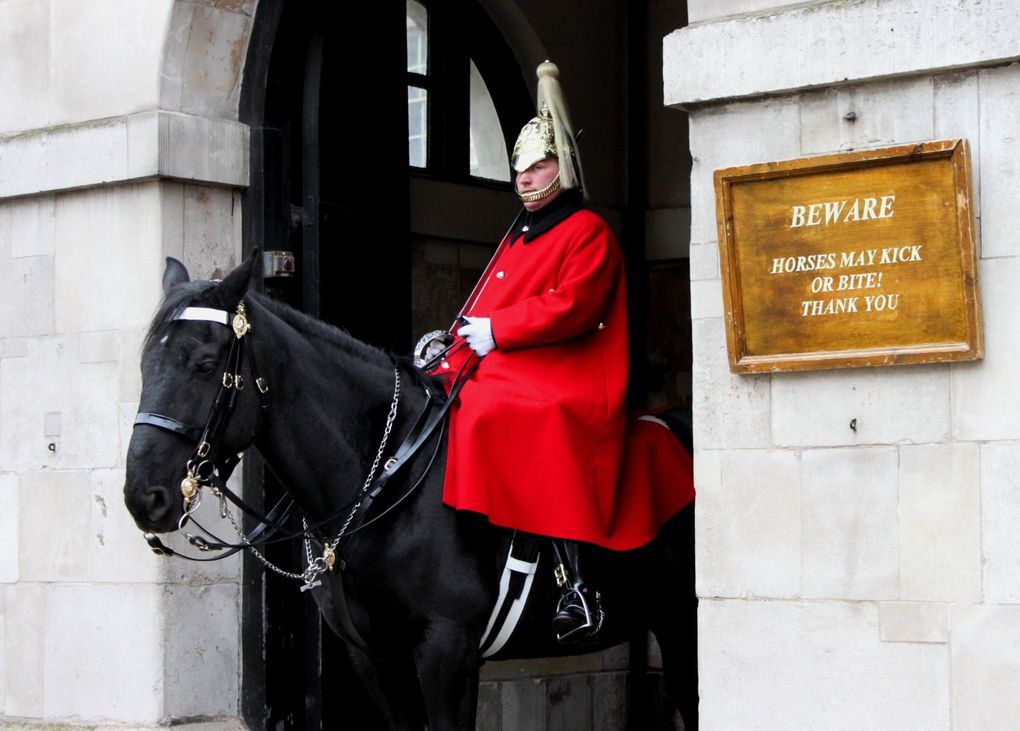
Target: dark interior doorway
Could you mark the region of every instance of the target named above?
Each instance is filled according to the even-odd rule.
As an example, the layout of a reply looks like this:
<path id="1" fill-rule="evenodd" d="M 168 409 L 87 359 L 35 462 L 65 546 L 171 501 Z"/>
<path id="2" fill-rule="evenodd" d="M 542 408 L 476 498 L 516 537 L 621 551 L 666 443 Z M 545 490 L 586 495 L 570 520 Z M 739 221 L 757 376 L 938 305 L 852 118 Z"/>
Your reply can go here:
<path id="1" fill-rule="evenodd" d="M 472 178 L 467 148 L 458 146 L 470 123 L 463 84 L 473 61 L 489 83 L 508 147 L 534 109 L 528 79 L 502 37 L 475 0 L 424 0 L 439 35 L 447 40 L 429 78 L 409 73 L 403 35 L 382 30 L 400 27 L 400 2 L 359 3 L 354 24 L 352 5 L 301 0 L 259 0 L 245 68 L 240 118 L 251 127 L 251 184 L 244 198 L 244 246 L 294 252 L 297 264 L 295 275 L 265 280 L 269 294 L 349 331 L 357 338 L 399 352 L 408 351 L 416 333 L 449 323 L 427 321 L 411 278 L 422 274 L 422 237 L 412 238 L 408 144 L 408 93 L 415 83 L 428 91 L 432 100 L 428 164 L 411 172 L 414 191 L 438 198 L 469 187 L 512 198 L 510 183 Z M 251 556 L 244 557 L 242 713 L 252 729 L 372 729 L 381 727 L 338 639 L 322 624 L 311 598 L 297 592 L 297 582 L 269 572 Z M 636 360 L 662 340 L 675 341 L 675 329 L 659 320 L 661 336 L 644 337 L 647 304 L 686 285 L 686 264 L 646 267 L 644 259 L 644 211 L 656 203 L 648 187 L 645 111 L 657 101 L 644 90 L 640 69 L 632 65 L 627 118 L 635 133 L 625 174 L 631 180 L 621 218 L 629 275 Z M 630 647 L 634 717 L 649 722 L 642 728 L 658 728 L 659 710 L 647 706 L 661 696 L 635 684 L 646 675 L 643 643 Z M 274 502 L 282 490 L 253 453 L 245 461 L 246 492 L 258 508 L 258 484 L 266 504 Z M 460 281 L 447 289 L 452 301 L 434 308 L 440 313 L 454 314 L 478 272 L 462 258 L 455 264 Z M 667 358 L 689 359 L 689 349 L 635 370 L 635 400 L 656 389 Z M 270 547 L 267 558 L 292 570 L 300 565 L 299 546 Z M 429 243 L 445 251 L 483 249 L 496 241 L 450 240 Z M 647 32 L 643 2 L 627 10 L 634 39 Z M 371 38 L 370 58 L 356 52 L 352 32 Z M 679 312 L 672 319 L 689 329 L 689 313 Z M 636 53 L 631 61 L 640 65 L 658 62 Z M 456 29 L 465 25 L 478 30 L 461 38 Z"/>

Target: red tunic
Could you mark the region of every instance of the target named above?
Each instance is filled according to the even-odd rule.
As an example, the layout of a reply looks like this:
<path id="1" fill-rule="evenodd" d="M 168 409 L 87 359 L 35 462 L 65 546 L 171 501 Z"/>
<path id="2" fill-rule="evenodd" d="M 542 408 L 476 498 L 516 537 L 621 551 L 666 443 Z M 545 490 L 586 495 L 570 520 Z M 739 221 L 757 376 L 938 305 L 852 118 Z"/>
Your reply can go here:
<path id="1" fill-rule="evenodd" d="M 656 433 L 664 427 L 646 422 L 628 424 L 626 405 L 628 354 L 626 298 L 622 253 L 609 226 L 592 211 L 578 210 L 529 242 L 502 243 L 465 314 L 490 318 L 497 349 L 484 357 L 451 409 L 444 501 L 448 506 L 485 514 L 492 523 L 533 533 L 589 542 L 620 550 L 634 548 L 650 541 L 664 522 L 688 501 L 670 498 L 662 501 L 653 494 L 647 458 L 676 448 L 687 460 L 683 466 L 672 456 L 673 472 L 689 470 L 689 458 L 670 435 L 664 440 Z M 634 454 L 624 463 L 624 442 L 631 432 L 635 441 Z M 640 477 L 636 480 L 619 479 L 623 468 Z M 455 357 L 444 372 L 453 374 L 461 365 Z"/>

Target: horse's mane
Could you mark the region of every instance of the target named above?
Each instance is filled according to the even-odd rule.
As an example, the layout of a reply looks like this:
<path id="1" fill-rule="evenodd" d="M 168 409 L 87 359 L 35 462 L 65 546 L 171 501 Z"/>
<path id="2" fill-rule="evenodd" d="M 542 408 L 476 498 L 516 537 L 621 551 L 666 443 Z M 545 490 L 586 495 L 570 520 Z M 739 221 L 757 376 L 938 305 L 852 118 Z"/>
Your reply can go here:
<path id="1" fill-rule="evenodd" d="M 273 314 L 283 320 L 306 336 L 340 349 L 345 353 L 369 364 L 391 367 L 395 359 L 394 355 L 377 347 L 356 339 L 345 330 L 315 318 L 286 304 L 257 293 L 250 293 L 246 296 L 262 305 Z"/>
<path id="2" fill-rule="evenodd" d="M 395 363 L 400 365 L 402 371 L 412 374 L 419 383 L 424 384 L 432 381 L 412 365 L 411 357 L 395 354 L 364 342 L 352 336 L 345 330 L 315 318 L 288 305 L 258 293 L 250 292 L 244 295 L 259 304 L 306 336 L 339 350 L 369 365 L 391 369 Z M 162 338 L 168 331 L 180 311 L 189 306 L 203 306 L 202 299 L 218 282 L 200 280 L 181 284 L 172 288 L 165 296 L 151 324 L 145 340 L 145 346 Z"/>
<path id="3" fill-rule="evenodd" d="M 412 355 L 399 355 L 364 342 L 351 335 L 344 329 L 315 318 L 284 303 L 257 293 L 250 293 L 247 295 L 303 334 L 330 346 L 335 347 L 367 364 L 391 370 L 396 364 L 403 373 L 411 375 L 418 385 L 431 387 L 432 392 L 443 391 L 435 385 L 437 380 L 424 374 L 413 364 Z"/>

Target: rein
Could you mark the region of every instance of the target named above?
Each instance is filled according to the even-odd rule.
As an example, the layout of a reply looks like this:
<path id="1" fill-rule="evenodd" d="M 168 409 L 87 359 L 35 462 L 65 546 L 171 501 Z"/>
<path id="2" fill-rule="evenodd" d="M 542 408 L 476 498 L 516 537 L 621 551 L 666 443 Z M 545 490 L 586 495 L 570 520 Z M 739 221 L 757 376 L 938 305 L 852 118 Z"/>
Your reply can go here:
<path id="1" fill-rule="evenodd" d="M 179 485 L 185 506 L 177 528 L 182 531 L 189 520 L 213 540 L 185 532 L 190 544 L 202 552 L 227 550 L 209 558 L 189 556 L 170 549 L 153 533 L 144 533 L 145 539 L 155 554 L 195 561 L 220 560 L 248 548 L 261 563 L 282 576 L 303 581 L 301 592 L 322 584 L 319 575 L 334 569 L 338 556 L 352 535 L 378 521 L 398 506 L 420 486 L 434 462 L 442 442 L 438 440 L 424 471 L 409 489 L 380 514 L 365 522 L 368 512 L 392 476 L 415 455 L 443 422 L 458 392 L 480 362 L 477 358 L 471 366 L 462 368 L 447 398 L 437 407 L 438 398 L 426 387 L 426 403 L 404 440 L 377 475 L 398 410 L 401 389 L 399 369 L 394 368 L 394 391 L 382 438 L 365 482 L 355 498 L 332 515 L 310 527 L 304 518 L 301 532 L 294 532 L 284 526 L 295 501 L 286 495 L 265 516 L 253 509 L 225 485 L 241 457 L 238 453 L 219 458 L 220 441 L 245 384 L 240 369 L 247 356 L 260 400 L 260 417 L 268 411 L 266 397 L 270 387 L 259 374 L 253 348 L 245 348 L 245 337 L 251 330 L 244 302 L 240 301 L 232 319 L 225 310 L 187 306 L 174 319 L 212 322 L 230 326 L 234 334 L 221 384 L 204 428 L 200 430 L 173 417 L 151 412 L 138 412 L 134 424 L 151 426 L 198 443 L 187 463 L 187 475 Z M 242 543 L 226 543 L 200 524 L 193 515 L 201 503 L 201 489 L 205 485 L 220 500 L 220 517 L 230 520 Z M 274 565 L 257 550 L 259 546 L 299 538 L 304 540 L 307 566 L 302 573 L 292 573 Z M 259 522 L 249 535 L 245 535 L 227 506 L 228 501 Z M 319 537 L 316 530 L 340 517 L 347 511 L 347 516 L 337 534 L 330 541 Z M 313 554 L 312 541 L 322 544 L 322 553 L 317 556 Z M 261 427 L 261 421 L 252 434 L 253 440 Z"/>

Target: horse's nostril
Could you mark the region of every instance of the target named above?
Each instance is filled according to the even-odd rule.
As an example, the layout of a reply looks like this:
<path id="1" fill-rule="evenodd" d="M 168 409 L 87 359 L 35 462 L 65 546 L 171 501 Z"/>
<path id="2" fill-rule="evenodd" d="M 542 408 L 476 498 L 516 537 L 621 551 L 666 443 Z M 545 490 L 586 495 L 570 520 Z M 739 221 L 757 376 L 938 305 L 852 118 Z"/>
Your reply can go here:
<path id="1" fill-rule="evenodd" d="M 169 490 L 163 486 L 156 485 L 148 487 L 145 492 L 145 512 L 148 518 L 154 523 L 161 522 L 167 515 L 171 508 L 172 504 Z"/>

